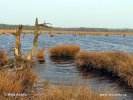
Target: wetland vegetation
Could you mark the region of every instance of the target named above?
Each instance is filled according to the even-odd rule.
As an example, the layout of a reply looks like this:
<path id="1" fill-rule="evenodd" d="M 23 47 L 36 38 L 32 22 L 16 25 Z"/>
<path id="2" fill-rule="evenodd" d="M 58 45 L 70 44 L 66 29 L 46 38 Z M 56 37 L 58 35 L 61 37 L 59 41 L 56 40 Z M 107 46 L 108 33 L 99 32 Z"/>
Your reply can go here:
<path id="1" fill-rule="evenodd" d="M 102 50 L 96 51 L 99 49 L 104 49 L 103 43 L 112 43 L 114 47 L 112 39 L 116 38 L 122 41 L 117 44 L 123 47 L 122 42 L 124 37 L 118 36 L 114 36 L 113 38 L 109 38 L 104 42 L 106 35 L 102 36 L 103 40 L 97 40 L 100 37 L 96 36 L 90 36 L 89 39 L 93 39 L 89 43 L 87 35 L 87 41 L 84 39 L 86 38 L 79 35 L 67 34 L 69 35 L 59 34 L 53 35 L 49 34 L 45 35 L 39 33 L 40 27 L 48 28 L 48 26 L 43 26 L 42 24 L 38 24 L 38 19 L 36 19 L 34 34 L 30 35 L 32 34 L 24 35 L 28 37 L 28 40 L 26 41 L 22 39 L 23 28 L 21 24 L 15 33 L 8 34 L 1 34 L 1 36 L 9 37 L 13 35 L 14 44 L 13 49 L 11 54 L 8 50 L 2 50 L 4 48 L 10 49 L 11 43 L 6 47 L 4 43 L 0 45 L 1 50 L 0 52 L 0 68 L 1 66 L 0 75 L 0 98 L 5 99 L 12 99 L 16 98 L 21 99 L 29 99 L 31 98 L 35 100 L 41 99 L 48 100 L 67 100 L 71 99 L 76 100 L 83 100 L 81 99 L 88 100 L 113 100 L 118 98 L 109 95 L 105 96 L 101 96 L 100 93 L 107 94 L 113 93 L 109 89 L 101 88 L 103 89 L 96 88 L 94 89 L 89 83 L 88 77 L 84 80 L 87 80 L 87 85 L 79 84 L 81 85 L 68 83 L 69 85 L 62 83 L 64 85 L 56 84 L 52 84 L 50 77 L 55 77 L 53 78 L 62 76 L 64 79 L 66 74 L 66 76 L 76 75 L 85 73 L 89 74 L 94 71 L 102 73 L 102 76 L 109 76 L 117 79 L 124 83 L 126 88 L 126 85 L 130 87 L 130 90 L 132 90 L 133 84 L 133 77 L 132 73 L 133 69 L 133 57 L 131 53 L 124 52 L 119 51 L 114 51 L 112 47 L 113 46 L 109 47 L 113 50 L 107 51 Z M 40 66 L 43 67 L 47 66 L 44 70 L 48 70 L 46 68 L 51 68 L 44 76 L 47 74 L 51 74 L 48 81 L 46 81 L 42 74 L 46 72 L 43 72 L 39 70 L 39 74 L 37 71 Z M 100 41 L 101 45 L 96 48 L 96 50 L 84 50 L 89 46 L 93 47 L 91 43 L 96 43 L 97 46 L 99 42 L 95 41 Z M 27 95 L 22 97 L 16 96 L 8 96 L 8 93 L 17 94 L 24 94 Z M 20 47 L 24 47 L 25 45 L 27 50 L 28 48 L 28 53 L 24 54 L 26 52 Z M 46 49 L 42 46 L 44 45 L 51 46 Z M 53 61 L 49 61 L 49 57 L 55 60 Z M 59 41 L 63 41 L 63 44 L 56 44 L 61 42 Z M 47 37 L 44 43 L 44 36 Z M 71 74 L 68 74 L 62 71 L 66 71 Z M 53 43 L 53 39 L 55 41 L 52 45 L 49 43 Z M 39 78 L 41 74 L 43 79 Z M 74 81 L 73 77 L 70 82 Z M 78 37 L 80 39 L 72 39 Z M 12 40 L 12 38 L 10 38 L 8 42 Z M 91 84 L 95 85 L 97 82 Z M 130 37 L 128 41 L 131 41 Z M 132 44 L 128 46 L 130 48 Z M 129 49 L 130 52 L 133 50 Z M 69 42 L 70 43 L 66 43 L 66 41 Z M 66 60 L 63 62 L 64 58 Z M 75 77 L 80 77 L 79 75 Z M 104 82 L 107 84 L 112 84 Z M 44 80 L 41 82 L 39 81 Z M 64 40 L 67 39 L 69 40 Z M 6 39 L 5 42 L 6 44 Z M 32 43 L 33 40 L 33 45 Z"/>

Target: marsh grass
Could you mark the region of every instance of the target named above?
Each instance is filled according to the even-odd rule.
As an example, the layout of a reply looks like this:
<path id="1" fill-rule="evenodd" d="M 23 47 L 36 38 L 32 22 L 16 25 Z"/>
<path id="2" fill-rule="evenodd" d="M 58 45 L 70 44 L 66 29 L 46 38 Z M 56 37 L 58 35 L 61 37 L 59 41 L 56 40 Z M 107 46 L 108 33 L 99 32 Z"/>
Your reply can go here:
<path id="1" fill-rule="evenodd" d="M 21 84 L 23 88 L 24 86 L 25 90 L 28 90 L 32 89 L 32 88 L 34 85 L 36 81 L 38 76 L 37 75 L 32 69 L 31 70 L 27 70 L 19 71 L 16 73 L 16 76 L 17 80 L 21 80 Z"/>
<path id="2" fill-rule="evenodd" d="M 41 94 L 40 92 L 40 96 L 38 95 L 40 99 L 47 100 L 115 100 L 115 98 L 108 96 L 100 96 L 100 92 L 101 93 L 99 90 L 95 90 L 95 91 L 88 87 L 89 86 L 77 85 L 67 85 L 69 86 L 65 85 L 57 86 L 49 84 L 45 84 L 44 86 L 44 90 Z M 110 92 L 106 90 L 103 90 L 103 94 L 104 93 L 108 94 Z"/>
<path id="3" fill-rule="evenodd" d="M 45 57 L 45 50 L 41 49 L 43 50 L 39 50 L 36 55 L 36 57 L 37 61 L 41 63 L 41 62 L 45 62 L 44 55 Z"/>
<path id="4" fill-rule="evenodd" d="M 36 94 L 34 90 L 34 87 L 37 77 L 36 73 L 32 70 L 28 70 L 24 69 L 26 70 L 15 71 L 17 72 L 11 72 L 7 70 L 1 71 L 0 72 L 0 99 L 4 100 L 5 99 L 14 100 L 15 97 L 7 97 L 3 96 L 4 93 L 20 93 L 33 94 L 29 97 L 30 96 L 24 97 L 16 97 L 19 100 L 27 100 L 32 98 L 32 100 L 116 100 L 112 97 L 108 96 L 100 96 L 100 91 L 96 90 L 94 91 L 90 88 L 88 86 L 76 85 L 72 85 L 68 86 L 64 85 L 60 86 L 56 86 L 49 84 L 45 83 L 43 87 L 44 91 L 40 93 L 39 91 L 37 94 Z M 79 52 L 80 48 L 79 46 L 74 45 L 68 46 L 68 44 L 66 48 L 66 45 L 64 50 L 63 48 L 63 53 L 65 50 L 66 54 L 73 55 L 72 57 L 75 57 L 76 53 L 78 56 L 77 52 Z M 40 58 L 44 58 L 44 51 L 40 51 L 37 56 L 40 60 Z M 104 93 L 108 94 L 109 93 L 108 91 L 104 91 Z M 69 50 L 70 47 L 74 48 L 76 49 Z M 66 52 L 68 51 L 70 52 Z M 66 57 L 68 57 L 67 55 Z M 26 64 L 25 62 L 24 64 Z"/>
<path id="5" fill-rule="evenodd" d="M 74 58 L 76 54 L 76 53 L 80 51 L 80 46 L 75 44 L 69 44 L 65 45 L 61 45 L 53 47 L 50 49 L 50 56 L 56 58 Z"/>
<path id="6" fill-rule="evenodd" d="M 129 86 L 131 86 L 133 89 L 133 72 L 132 74 L 133 70 L 133 57 L 130 55 L 126 53 L 118 51 L 116 52 L 90 52 L 83 51 L 79 52 L 76 56 L 76 61 L 80 69 L 86 71 L 91 71 L 92 69 L 99 70 L 106 75 L 117 76 Z"/>
<path id="7" fill-rule="evenodd" d="M 0 94 L 2 95 L 4 93 L 30 93 L 32 89 L 34 84 L 37 77 L 37 75 L 32 70 L 26 71 L 21 71 L 14 73 L 16 72 L 11 72 L 6 70 L 4 71 L 0 71 Z"/>
<path id="8" fill-rule="evenodd" d="M 26 70 L 24 71 L 18 71 L 17 73 L 13 73 L 6 71 L 4 71 L 0 72 L 0 79 L 1 77 L 0 84 L 0 99 L 2 100 L 6 100 L 6 99 L 10 100 L 14 100 L 16 98 L 18 100 L 31 100 L 29 99 L 36 100 L 115 100 L 115 98 L 110 96 L 100 96 L 100 93 L 104 93 L 108 94 L 111 92 L 107 90 L 103 90 L 102 92 L 99 90 L 93 90 L 87 86 L 85 85 L 63 85 L 57 86 L 53 85 L 48 82 L 43 82 L 45 83 L 41 85 L 41 90 L 40 88 L 38 92 L 35 92 L 34 88 L 34 84 L 37 76 L 36 75 L 32 70 L 28 71 Z M 3 95 L 7 93 L 20 94 L 24 93 L 29 94 L 33 94 L 25 97 L 17 96 L 19 97 L 5 96 Z"/>

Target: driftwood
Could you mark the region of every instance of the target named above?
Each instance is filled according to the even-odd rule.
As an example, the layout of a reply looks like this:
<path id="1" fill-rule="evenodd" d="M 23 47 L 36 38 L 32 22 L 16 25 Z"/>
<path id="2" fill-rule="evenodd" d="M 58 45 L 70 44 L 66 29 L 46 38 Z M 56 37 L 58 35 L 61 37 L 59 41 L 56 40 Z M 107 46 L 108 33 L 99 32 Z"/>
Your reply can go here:
<path id="1" fill-rule="evenodd" d="M 26 59 L 31 61 L 33 58 L 34 53 L 35 54 L 38 44 L 38 42 L 39 32 L 38 34 L 39 30 L 38 19 L 36 18 L 35 26 L 34 37 L 33 45 L 32 49 L 28 55 L 27 55 Z"/>
<path id="2" fill-rule="evenodd" d="M 21 68 L 21 62 L 22 64 L 21 59 L 22 59 L 21 50 L 21 46 L 20 39 L 22 31 L 23 26 L 21 25 L 19 25 L 17 32 L 14 34 L 15 38 L 14 51 L 14 57 L 15 57 L 14 61 L 15 65 L 15 69 L 19 68 L 20 66 Z"/>
<path id="3" fill-rule="evenodd" d="M 50 27 L 45 24 L 47 23 L 42 24 L 38 24 L 38 20 L 36 17 L 35 26 L 34 37 L 33 46 L 29 54 L 25 56 L 22 55 L 21 50 L 21 46 L 20 39 L 22 31 L 23 26 L 21 25 L 19 25 L 17 32 L 14 34 L 13 34 L 15 37 L 15 42 L 14 47 L 15 47 L 14 51 L 15 61 L 15 70 L 18 70 L 27 69 L 31 68 L 32 64 L 32 60 L 37 48 L 38 44 L 39 31 L 39 27 L 43 27 L 48 28 Z"/>
<path id="4" fill-rule="evenodd" d="M 38 24 L 38 19 L 36 17 L 35 27 L 34 36 L 33 47 L 30 53 L 29 54 L 26 58 L 28 60 L 32 60 L 37 48 L 38 44 L 39 30 L 40 27 L 48 28 L 52 28 L 46 25 L 51 23 Z"/>

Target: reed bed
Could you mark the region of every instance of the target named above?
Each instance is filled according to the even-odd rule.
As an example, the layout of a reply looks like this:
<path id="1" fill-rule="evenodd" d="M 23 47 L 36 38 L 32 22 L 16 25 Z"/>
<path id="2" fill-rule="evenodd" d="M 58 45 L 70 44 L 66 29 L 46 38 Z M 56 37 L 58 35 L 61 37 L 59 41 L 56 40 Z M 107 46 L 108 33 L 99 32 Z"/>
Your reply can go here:
<path id="1" fill-rule="evenodd" d="M 116 52 L 90 52 L 83 51 L 79 52 L 76 56 L 76 61 L 80 69 L 86 71 L 91 71 L 92 69 L 99 70 L 103 73 L 108 74 L 112 76 L 118 76 L 118 78 L 125 82 L 126 84 L 127 82 L 127 85 L 132 87 L 133 89 L 133 57 L 130 55 L 126 53 L 118 51 Z"/>
<path id="2" fill-rule="evenodd" d="M 38 51 L 36 55 L 36 58 L 38 62 L 45 62 L 44 55 L 45 57 L 45 50 L 42 49 Z"/>
<path id="3" fill-rule="evenodd" d="M 80 51 L 80 46 L 75 44 L 66 44 L 68 45 L 64 44 L 66 45 L 61 45 L 53 47 L 50 49 L 50 55 L 51 57 L 60 58 L 74 58 L 76 54 L 76 53 Z"/>
<path id="4" fill-rule="evenodd" d="M 67 85 L 69 86 L 65 85 L 57 86 L 49 84 L 45 84 L 44 87 L 44 91 L 42 93 L 35 95 L 41 100 L 41 99 L 44 100 L 115 100 L 116 98 L 109 96 L 100 96 L 100 94 L 101 92 L 97 90 L 95 90 L 95 91 L 88 87 L 89 86 L 77 85 Z M 109 91 L 105 90 L 103 90 L 103 93 L 109 94 Z"/>

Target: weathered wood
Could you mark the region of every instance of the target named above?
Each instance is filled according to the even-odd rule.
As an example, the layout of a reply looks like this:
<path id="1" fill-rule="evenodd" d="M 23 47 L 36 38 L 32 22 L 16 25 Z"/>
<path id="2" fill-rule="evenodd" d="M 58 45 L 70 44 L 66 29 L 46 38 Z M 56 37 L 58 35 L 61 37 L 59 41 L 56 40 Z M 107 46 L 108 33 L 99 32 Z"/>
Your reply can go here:
<path id="1" fill-rule="evenodd" d="M 15 35 L 15 39 L 14 50 L 15 64 L 15 68 L 17 68 L 21 67 L 21 61 L 22 57 L 21 52 L 21 46 L 20 39 L 22 31 L 22 27 L 24 26 L 20 25 L 19 25 L 18 29 L 16 33 L 17 34 L 13 34 Z"/>
<path id="2" fill-rule="evenodd" d="M 47 28 L 49 27 L 45 24 L 46 25 L 42 24 L 38 24 L 38 20 L 36 17 L 35 26 L 34 37 L 33 46 L 29 54 L 25 56 L 24 57 L 21 53 L 21 45 L 20 41 L 22 30 L 22 25 L 19 25 L 17 32 L 14 34 L 13 34 L 15 37 L 15 42 L 14 46 L 15 48 L 14 52 L 15 60 L 15 69 L 18 70 L 28 69 L 32 67 L 32 61 L 34 60 L 32 60 L 37 48 L 38 44 L 39 31 L 39 27 L 43 27 Z"/>
<path id="3" fill-rule="evenodd" d="M 32 60 L 33 58 L 34 53 L 35 54 L 38 44 L 39 31 L 39 27 L 49 28 L 49 25 L 48 27 L 46 23 L 42 24 L 38 24 L 38 18 L 36 18 L 35 25 L 34 37 L 33 46 L 31 51 L 27 57 L 28 60 Z"/>
<path id="4" fill-rule="evenodd" d="M 38 19 L 36 18 L 35 26 L 34 37 L 33 46 L 31 51 L 27 57 L 28 60 L 32 60 L 33 58 L 34 53 L 35 54 L 38 44 L 38 39 L 39 33 L 37 32 L 39 32 Z"/>

